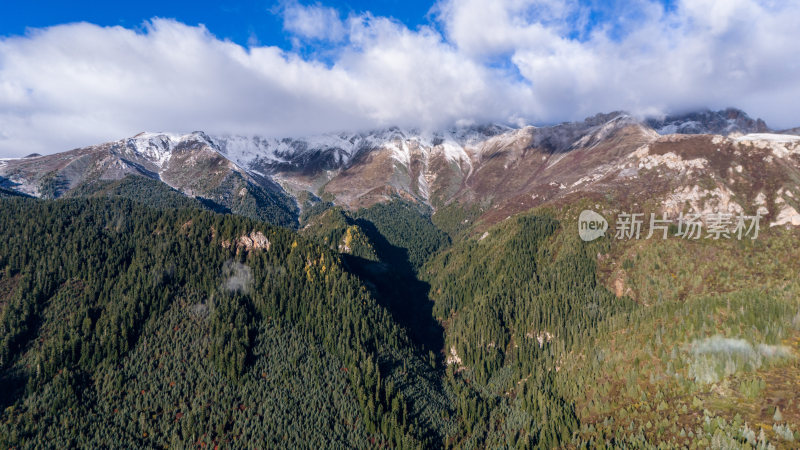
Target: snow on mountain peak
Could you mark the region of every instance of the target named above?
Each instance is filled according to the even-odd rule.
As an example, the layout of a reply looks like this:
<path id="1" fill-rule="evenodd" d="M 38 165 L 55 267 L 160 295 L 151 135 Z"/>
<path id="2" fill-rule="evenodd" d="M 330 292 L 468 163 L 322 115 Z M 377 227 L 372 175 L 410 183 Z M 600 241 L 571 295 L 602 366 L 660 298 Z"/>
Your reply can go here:
<path id="1" fill-rule="evenodd" d="M 530 145 L 560 152 L 577 147 L 589 148 L 607 139 L 619 130 L 632 125 L 639 125 L 644 133 L 654 138 L 659 134 L 718 134 L 729 135 L 770 132 L 763 121 L 752 119 L 740 110 L 729 109 L 720 111 L 704 111 L 643 121 L 621 111 L 596 115 L 581 122 L 566 123 L 545 127 L 514 128 L 498 124 L 458 126 L 443 130 L 425 130 L 390 127 L 364 132 L 331 133 L 293 138 L 229 135 L 206 136 L 202 131 L 183 135 L 168 133 L 141 133 L 125 141 L 126 148 L 161 168 L 168 163 L 177 146 L 192 141 L 207 145 L 242 168 L 258 173 L 291 172 L 314 173 L 321 170 L 336 170 L 349 167 L 358 155 L 375 150 L 387 150 L 400 165 L 409 164 L 413 152 L 420 152 L 425 159 L 440 156 L 451 162 L 470 164 L 473 155 L 489 144 L 494 147 L 522 139 L 530 139 Z"/>
<path id="2" fill-rule="evenodd" d="M 333 133 L 297 138 L 265 138 L 257 136 L 241 136 L 221 135 L 213 138 L 222 154 L 243 167 L 285 165 L 294 166 L 313 157 L 323 157 L 328 165 L 339 167 L 347 167 L 354 157 L 361 152 L 384 148 L 392 151 L 398 161 L 403 162 L 408 159 L 409 143 L 416 142 L 421 149 L 429 150 L 440 145 L 447 159 L 456 160 L 467 158 L 464 148 L 468 145 L 475 145 L 492 136 L 509 131 L 510 128 L 497 125 L 460 127 L 442 132 L 430 132 L 394 127 L 359 133 Z"/>
<path id="3" fill-rule="evenodd" d="M 770 131 L 762 119 L 753 119 L 740 109 L 729 108 L 719 111 L 703 110 L 684 114 L 667 116 L 659 119 L 655 118 L 648 119 L 647 123 L 661 135 L 670 134 L 711 134 L 728 135 L 732 133 L 764 133 Z"/>
<path id="4" fill-rule="evenodd" d="M 171 133 L 162 133 L 143 132 L 125 140 L 126 149 L 136 155 L 144 158 L 161 168 L 169 161 L 175 148 L 179 145 L 188 142 L 198 142 L 215 148 L 214 142 L 202 132 L 199 131 L 183 135 Z"/>

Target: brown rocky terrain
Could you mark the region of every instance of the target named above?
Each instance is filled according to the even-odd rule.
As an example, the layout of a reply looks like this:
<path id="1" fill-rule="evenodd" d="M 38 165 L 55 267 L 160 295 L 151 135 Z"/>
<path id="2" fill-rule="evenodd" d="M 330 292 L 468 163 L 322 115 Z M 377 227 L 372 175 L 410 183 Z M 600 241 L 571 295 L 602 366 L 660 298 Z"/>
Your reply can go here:
<path id="1" fill-rule="evenodd" d="M 353 210 L 397 197 L 428 205 L 435 210 L 455 204 L 480 210 L 482 223 L 489 225 L 521 211 L 545 204 L 557 205 L 581 198 L 613 200 L 620 209 L 649 206 L 648 211 L 674 213 L 684 210 L 763 213 L 773 225 L 800 224 L 800 136 L 772 133 L 763 121 L 751 119 L 738 109 L 715 112 L 708 111 L 658 119 L 642 120 L 620 112 L 596 115 L 583 121 L 546 127 L 475 127 L 430 134 L 393 128 L 374 133 L 280 140 L 213 138 L 199 132 L 183 136 L 143 133 L 129 139 L 56 154 L 0 162 L 0 186 L 40 197 L 60 197 L 92 181 L 119 179 L 132 174 L 159 180 L 190 197 L 210 198 L 222 203 L 257 190 L 285 199 L 282 207 L 294 215 L 292 201 L 303 207 L 303 199 L 333 198 L 335 203 Z"/>

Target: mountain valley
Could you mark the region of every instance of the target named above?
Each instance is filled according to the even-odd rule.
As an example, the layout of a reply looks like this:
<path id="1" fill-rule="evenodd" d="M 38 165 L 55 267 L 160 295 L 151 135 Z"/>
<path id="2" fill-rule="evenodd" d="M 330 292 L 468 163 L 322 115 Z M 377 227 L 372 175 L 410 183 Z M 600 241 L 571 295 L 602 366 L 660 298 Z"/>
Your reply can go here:
<path id="1" fill-rule="evenodd" d="M 151 133 L 65 152 L 0 161 L 0 381 L 0 445 L 4 447 L 242 447 L 431 448 L 794 448 L 800 437 L 800 138 L 793 130 L 777 131 L 737 109 L 642 119 L 620 111 L 547 127 L 471 126 L 431 132 L 398 128 L 300 138 Z M 651 215 L 675 219 L 690 214 L 759 217 L 758 236 L 688 239 L 675 222 L 647 239 Z M 587 243 L 579 235 L 581 211 L 590 209 L 609 221 L 606 235 Z M 642 238 L 620 238 L 619 231 L 628 212 L 644 214 Z"/>

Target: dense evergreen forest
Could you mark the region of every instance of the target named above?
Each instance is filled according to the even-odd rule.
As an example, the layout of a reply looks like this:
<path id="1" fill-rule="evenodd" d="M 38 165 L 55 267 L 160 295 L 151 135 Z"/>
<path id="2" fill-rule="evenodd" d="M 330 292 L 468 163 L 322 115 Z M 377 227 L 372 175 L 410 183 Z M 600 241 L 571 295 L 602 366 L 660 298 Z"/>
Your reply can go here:
<path id="1" fill-rule="evenodd" d="M 231 215 L 218 215 L 198 210 L 155 210 L 124 199 L 55 201 L 3 200 L 0 221 L 0 292 L 2 296 L 0 364 L 3 382 L 1 445 L 76 447 L 159 446 L 259 442 L 267 446 L 427 446 L 440 440 L 432 423 L 450 415 L 427 358 L 418 356 L 407 337 L 358 280 L 343 269 L 338 255 L 285 230 Z"/>
<path id="2" fill-rule="evenodd" d="M 622 242 L 606 239 L 584 244 L 574 232 L 574 209 L 532 211 L 491 226 L 473 228 L 479 212 L 451 205 L 435 211 L 398 199 L 356 211 L 343 210 L 324 199 L 303 210 L 298 231 L 278 227 L 172 192 L 161 192 L 144 180 L 127 180 L 89 187 L 79 198 L 46 201 L 23 198 L 0 199 L 0 402 L 0 447 L 186 447 L 190 446 L 310 448 L 794 448 L 800 415 L 800 302 L 798 234 L 795 230 L 767 230 L 760 241 L 682 242 L 678 240 Z"/>
<path id="3" fill-rule="evenodd" d="M 59 195 L 44 193 L 44 198 L 54 198 L 62 196 L 66 198 L 127 198 L 155 208 L 180 208 L 184 207 L 201 208 L 220 213 L 231 213 L 285 227 L 296 227 L 297 223 L 296 216 L 297 208 L 293 200 L 284 193 L 270 190 L 246 180 L 239 174 L 235 172 L 225 178 L 217 188 L 209 192 L 207 197 L 193 197 L 185 195 L 160 181 L 139 175 L 130 175 L 118 180 L 91 180 L 78 185 L 72 189 L 57 188 Z M 231 196 L 230 192 L 237 192 Z"/>
<path id="4" fill-rule="evenodd" d="M 18 192 L 14 190 L 4 188 L 0 185 L 0 198 L 21 197 L 26 197 L 25 195 Z M 0 179 L 1 182 L 3 180 L 1 179 Z"/>

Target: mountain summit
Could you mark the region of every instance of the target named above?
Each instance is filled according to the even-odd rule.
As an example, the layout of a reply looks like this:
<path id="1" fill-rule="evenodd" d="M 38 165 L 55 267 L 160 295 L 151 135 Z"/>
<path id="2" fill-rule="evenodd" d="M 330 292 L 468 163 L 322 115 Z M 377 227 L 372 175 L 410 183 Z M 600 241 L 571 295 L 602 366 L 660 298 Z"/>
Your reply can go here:
<path id="1" fill-rule="evenodd" d="M 669 115 L 660 119 L 651 118 L 647 120 L 648 124 L 661 134 L 717 134 L 726 136 L 733 133 L 747 134 L 752 133 L 767 133 L 771 131 L 763 120 L 750 118 L 744 111 L 734 108 L 717 111 L 705 110 L 675 115 Z"/>
<path id="2" fill-rule="evenodd" d="M 537 205 L 558 202 L 574 196 L 612 196 L 625 205 L 641 198 L 642 192 L 668 210 L 692 209 L 765 210 L 775 224 L 800 222 L 792 178 L 800 171 L 797 136 L 773 133 L 761 119 L 753 119 L 736 108 L 642 120 L 623 112 L 596 115 L 583 121 L 544 127 L 511 128 L 499 125 L 464 127 L 435 132 L 389 128 L 371 132 L 331 134 L 304 138 L 270 138 L 221 135 L 142 133 L 127 139 L 51 155 L 0 162 L 0 185 L 29 195 L 52 198 L 96 193 L 109 183 L 135 174 L 164 184 L 217 210 L 227 210 L 289 226 L 296 225 L 300 212 L 325 199 L 349 208 L 366 207 L 398 196 L 436 209 L 454 205 L 481 210 L 481 219 L 491 224 Z"/>

